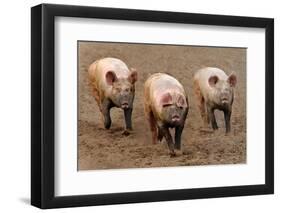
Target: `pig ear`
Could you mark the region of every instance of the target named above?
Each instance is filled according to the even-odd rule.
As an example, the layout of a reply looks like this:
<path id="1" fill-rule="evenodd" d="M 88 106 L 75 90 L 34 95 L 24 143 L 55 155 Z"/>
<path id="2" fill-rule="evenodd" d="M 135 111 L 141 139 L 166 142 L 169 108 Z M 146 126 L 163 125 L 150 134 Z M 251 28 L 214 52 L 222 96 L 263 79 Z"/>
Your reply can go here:
<path id="1" fill-rule="evenodd" d="M 167 93 L 163 95 L 162 96 L 160 100 L 162 100 L 160 102 L 162 106 L 168 105 L 172 104 L 172 95 L 171 97 L 170 93 Z"/>
<path id="2" fill-rule="evenodd" d="M 117 82 L 117 77 L 115 73 L 112 71 L 108 71 L 106 74 L 106 82 L 110 85 L 112 85 L 116 80 Z"/>
<path id="3" fill-rule="evenodd" d="M 211 87 L 212 85 L 212 87 L 215 86 L 219 79 L 218 78 L 215 74 L 214 76 L 211 76 L 208 81 Z"/>
<path id="4" fill-rule="evenodd" d="M 135 68 L 131 68 L 131 72 L 128 78 L 129 82 L 132 84 L 134 84 L 137 80 L 137 75 L 138 77 L 137 72 Z"/>
<path id="5" fill-rule="evenodd" d="M 187 107 L 186 97 L 185 99 L 184 97 L 180 95 L 177 101 L 177 106 L 180 107 Z"/>
<path id="6" fill-rule="evenodd" d="M 232 73 L 228 78 L 227 82 L 229 83 L 231 87 L 235 87 L 235 86 L 237 82 L 237 78 L 235 73 Z"/>

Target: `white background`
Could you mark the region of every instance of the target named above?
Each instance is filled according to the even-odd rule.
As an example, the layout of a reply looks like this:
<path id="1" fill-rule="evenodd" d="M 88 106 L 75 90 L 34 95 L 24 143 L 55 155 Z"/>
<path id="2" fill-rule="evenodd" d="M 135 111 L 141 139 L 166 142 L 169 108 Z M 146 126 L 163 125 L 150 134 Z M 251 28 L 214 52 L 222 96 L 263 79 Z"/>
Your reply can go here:
<path id="1" fill-rule="evenodd" d="M 39 210 L 33 207 L 29 206 L 30 186 L 30 7 L 37 4 L 41 3 L 41 1 L 6 1 L 1 3 L 1 34 L 0 32 L 1 42 L 0 48 L 1 68 L 0 88 L 1 94 L 0 117 L 1 133 L 0 140 L 1 145 L 0 157 L 1 167 L 0 190 L 1 188 L 0 199 L 1 203 L 0 208 L 0 212 L 38 212 Z M 276 84 L 281 80 L 280 71 L 281 65 L 279 60 L 281 48 L 280 42 L 281 34 L 281 27 L 280 23 L 281 17 L 278 1 L 247 1 L 243 0 L 227 1 L 218 1 L 220 0 L 206 1 L 197 0 L 195 1 L 150 1 L 119 1 L 109 0 L 105 1 L 81 0 L 80 1 L 68 0 L 52 2 L 47 0 L 43 2 L 50 3 L 75 4 L 99 6 L 178 11 L 202 13 L 235 15 L 275 17 L 275 55 L 276 60 L 275 67 L 276 72 L 275 77 L 275 132 L 275 165 L 276 171 L 275 180 L 275 195 L 254 196 L 246 197 L 227 198 L 180 201 L 108 206 L 50 210 L 53 212 L 73 212 L 77 211 L 82 212 L 139 212 L 152 211 L 171 212 L 171 211 L 188 212 L 277 212 L 280 208 L 281 178 L 280 161 L 281 163 L 280 150 L 281 146 L 279 142 L 281 138 L 280 127 L 280 113 L 281 103 L 279 92 L 281 87 Z"/>

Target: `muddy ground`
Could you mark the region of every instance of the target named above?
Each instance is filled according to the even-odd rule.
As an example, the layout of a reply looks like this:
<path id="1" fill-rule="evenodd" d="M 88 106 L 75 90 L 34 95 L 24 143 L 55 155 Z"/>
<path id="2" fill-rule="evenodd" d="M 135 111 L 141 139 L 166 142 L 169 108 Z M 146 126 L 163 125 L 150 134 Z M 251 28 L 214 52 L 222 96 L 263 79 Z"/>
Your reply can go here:
<path id="1" fill-rule="evenodd" d="M 219 164 L 231 164 L 246 163 L 246 49 L 240 48 L 226 48 L 159 45 L 130 44 L 120 43 L 81 42 L 78 45 L 79 68 L 78 72 L 79 82 L 79 101 L 78 152 L 78 170 L 125 168 L 156 167 Z M 143 85 L 145 81 L 151 74 L 158 72 L 170 73 L 182 83 L 188 95 L 190 107 L 182 137 L 182 153 L 170 158 L 165 140 L 161 143 L 155 145 L 151 144 L 151 134 L 144 116 L 143 105 Z M 105 130 L 102 123 L 102 118 L 90 89 L 87 72 L 88 66 L 94 61 L 104 57 L 115 57 L 121 59 L 130 67 L 136 68 L 138 72 L 138 80 L 136 84 L 136 90 L 133 114 L 132 118 L 134 131 L 128 136 L 122 135 L 124 124 L 123 111 L 114 107 L 111 111 L 112 125 L 109 130 Z M 207 66 L 213 66 L 223 69 L 228 74 L 235 70 L 238 80 L 235 91 L 235 97 L 231 121 L 232 129 L 229 135 L 225 135 L 223 112 L 216 112 L 219 130 L 214 132 L 210 129 L 203 128 L 203 124 L 192 88 L 192 76 L 199 69 Z"/>

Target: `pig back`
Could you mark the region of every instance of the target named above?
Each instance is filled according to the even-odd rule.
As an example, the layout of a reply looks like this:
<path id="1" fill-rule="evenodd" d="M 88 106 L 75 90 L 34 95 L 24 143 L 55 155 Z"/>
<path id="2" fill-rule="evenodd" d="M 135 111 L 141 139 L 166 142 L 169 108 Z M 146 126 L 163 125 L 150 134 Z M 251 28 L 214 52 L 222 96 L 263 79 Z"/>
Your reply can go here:
<path id="1" fill-rule="evenodd" d="M 161 98 L 164 94 L 169 93 L 172 97 L 174 99 L 173 102 L 175 102 L 178 95 L 182 95 L 186 98 L 186 95 L 183 87 L 176 79 L 169 75 L 162 73 L 156 73 L 149 77 L 145 84 L 145 88 L 146 92 L 145 96 L 147 96 L 146 100 L 151 107 L 153 112 L 154 111 L 156 114 L 160 114 L 162 106 L 160 102 Z"/>

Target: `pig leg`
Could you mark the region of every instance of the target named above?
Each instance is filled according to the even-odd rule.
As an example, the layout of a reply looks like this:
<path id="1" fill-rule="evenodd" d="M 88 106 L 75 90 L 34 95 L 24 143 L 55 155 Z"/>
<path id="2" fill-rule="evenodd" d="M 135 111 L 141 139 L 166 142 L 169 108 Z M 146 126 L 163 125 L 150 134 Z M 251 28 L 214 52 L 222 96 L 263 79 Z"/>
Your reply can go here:
<path id="1" fill-rule="evenodd" d="M 144 105 L 144 109 L 145 115 L 149 123 L 150 128 L 152 135 L 152 143 L 155 144 L 157 143 L 157 126 L 155 118 L 152 111 L 150 107 L 146 102 Z"/>
<path id="2" fill-rule="evenodd" d="M 157 138 L 159 142 L 161 142 L 163 138 L 164 137 L 162 132 L 160 128 L 158 126 L 157 129 L 157 134 L 158 132 Z"/>
<path id="3" fill-rule="evenodd" d="M 228 110 L 224 110 L 224 114 L 225 122 L 226 133 L 229 133 L 231 129 L 230 119 L 231 117 L 231 110 L 227 109 Z"/>
<path id="4" fill-rule="evenodd" d="M 126 127 L 124 127 L 128 130 L 132 130 L 132 121 L 131 119 L 132 115 L 132 111 L 133 109 L 131 108 L 127 108 L 129 109 L 124 109 L 125 124 Z"/>
<path id="5" fill-rule="evenodd" d="M 100 111 L 102 112 L 101 105 L 101 98 L 99 92 L 99 91 L 96 86 L 96 83 L 94 82 L 90 82 L 89 85 L 92 89 L 92 93 L 96 101 Z"/>
<path id="6" fill-rule="evenodd" d="M 105 98 L 102 102 L 102 107 L 101 105 L 102 111 L 102 112 L 104 119 L 104 127 L 107 129 L 109 129 L 111 125 L 110 108 L 111 110 L 112 104 L 110 100 L 106 98 L 106 100 Z"/>
<path id="7" fill-rule="evenodd" d="M 162 126 L 161 128 L 160 126 L 161 131 L 167 142 L 167 143 L 170 153 L 171 156 L 175 156 L 174 146 L 173 139 L 171 135 L 168 127 L 166 127 Z"/>
<path id="8" fill-rule="evenodd" d="M 208 110 L 208 107 L 206 103 L 205 106 L 207 110 L 207 116 L 206 114 L 205 123 L 207 127 L 210 123 L 210 118 Z"/>
<path id="9" fill-rule="evenodd" d="M 129 109 L 124 109 L 125 126 L 125 129 L 122 134 L 126 136 L 128 136 L 130 134 L 130 130 L 132 130 L 132 123 L 131 119 L 132 113 L 132 108 L 127 108 Z"/>
<path id="10" fill-rule="evenodd" d="M 149 114 L 149 121 L 150 127 L 152 134 L 152 143 L 155 144 L 157 143 L 157 125 L 155 119 L 155 118 L 152 111 L 150 111 Z"/>
<path id="11" fill-rule="evenodd" d="M 209 120 L 207 115 L 206 114 L 205 100 L 204 99 L 202 95 L 200 102 L 200 107 L 199 105 L 201 116 L 205 125 L 209 124 L 210 121 Z"/>
<path id="12" fill-rule="evenodd" d="M 208 118 L 211 123 L 212 127 L 214 130 L 218 129 L 218 127 L 214 113 L 214 109 L 209 106 L 207 106 L 207 108 Z"/>
<path id="13" fill-rule="evenodd" d="M 184 125 L 182 125 L 175 128 L 175 149 L 180 150 L 181 148 L 181 138 L 182 132 L 184 128 Z"/>
<path id="14" fill-rule="evenodd" d="M 205 100 L 200 90 L 200 89 L 199 85 L 197 81 L 194 82 L 194 87 L 195 95 L 197 96 L 198 102 L 198 107 L 200 111 L 201 116 L 205 126 L 206 125 L 209 123 L 208 116 L 206 114 Z"/>
<path id="15" fill-rule="evenodd" d="M 93 88 L 93 95 L 97 103 L 100 110 L 101 111 L 102 111 L 101 106 L 99 93 L 97 89 L 95 88 Z"/>

